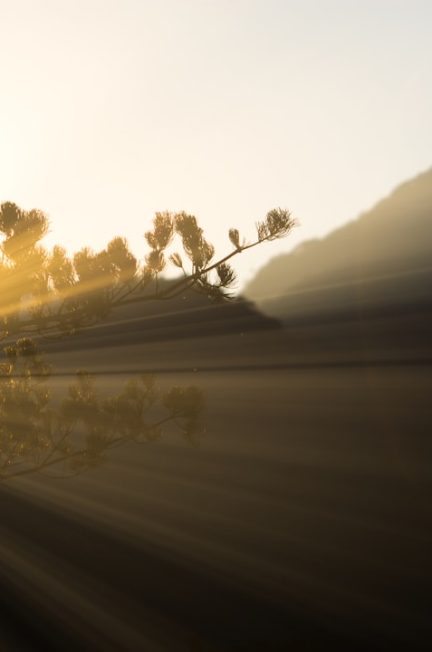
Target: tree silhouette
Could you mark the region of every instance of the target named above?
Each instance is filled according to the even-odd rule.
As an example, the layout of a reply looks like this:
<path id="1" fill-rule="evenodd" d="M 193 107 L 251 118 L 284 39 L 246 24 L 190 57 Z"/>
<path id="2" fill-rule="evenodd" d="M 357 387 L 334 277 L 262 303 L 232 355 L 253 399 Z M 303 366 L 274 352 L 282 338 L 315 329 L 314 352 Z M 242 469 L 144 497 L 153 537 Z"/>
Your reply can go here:
<path id="1" fill-rule="evenodd" d="M 241 239 L 237 229 L 229 229 L 229 239 L 234 248 L 226 255 L 215 262 L 215 249 L 207 240 L 195 217 L 186 213 L 156 213 L 152 229 L 144 234 L 150 250 L 141 265 L 130 251 L 125 238 L 115 237 L 103 251 L 94 252 L 87 246 L 69 258 L 62 247 L 56 245 L 50 252 L 40 243 L 48 230 L 49 224 L 46 215 L 38 210 L 25 211 L 12 203 L 3 203 L 0 207 L 0 233 L 2 233 L 0 271 L 0 327 L 2 336 L 53 332 L 67 333 L 106 317 L 112 309 L 126 303 L 132 295 L 145 301 L 168 300 L 190 289 L 216 299 L 229 298 L 229 290 L 235 279 L 235 273 L 229 263 L 231 258 L 261 243 L 285 236 L 293 227 L 294 221 L 289 212 L 280 208 L 270 211 L 262 222 L 258 222 L 256 237 L 251 243 Z M 157 281 L 168 264 L 177 267 L 182 276 L 178 281 L 160 290 Z M 183 251 L 166 252 L 175 239 Z"/>
<path id="2" fill-rule="evenodd" d="M 100 463 L 107 451 L 127 442 L 148 442 L 159 438 L 168 426 L 173 426 L 193 444 L 199 434 L 203 400 L 202 393 L 195 387 L 173 387 L 167 392 L 159 391 L 153 378 L 145 376 L 127 382 L 118 394 L 105 398 L 100 395 L 91 376 L 84 371 L 78 372 L 76 381 L 68 387 L 67 396 L 57 406 L 52 399 L 49 384 L 51 371 L 31 336 L 64 336 L 106 317 L 113 309 L 139 297 L 142 301 L 167 301 L 190 289 L 214 300 L 228 299 L 236 274 L 228 262 L 235 256 L 261 243 L 285 236 L 295 223 L 288 211 L 278 208 L 269 212 L 263 221 L 256 224 L 256 237 L 251 243 L 241 239 L 237 229 L 230 229 L 228 235 L 233 249 L 215 262 L 215 249 L 207 240 L 195 217 L 186 213 L 156 213 L 152 229 L 144 234 L 149 250 L 141 265 L 131 253 L 124 238 L 116 237 L 102 251 L 94 252 L 86 246 L 70 258 L 62 247 L 56 245 L 51 252 L 40 243 L 50 227 L 46 215 L 38 210 L 26 211 L 9 202 L 0 205 L 0 233 L 4 234 L 0 247 L 0 338 L 12 340 L 4 349 L 4 361 L 0 365 L 0 480 L 35 472 L 52 473 L 53 469 L 62 476 L 79 473 Z M 182 277 L 172 283 L 159 285 L 158 280 L 168 263 L 179 269 Z M 180 245 L 181 253 L 169 249 L 174 242 Z"/>

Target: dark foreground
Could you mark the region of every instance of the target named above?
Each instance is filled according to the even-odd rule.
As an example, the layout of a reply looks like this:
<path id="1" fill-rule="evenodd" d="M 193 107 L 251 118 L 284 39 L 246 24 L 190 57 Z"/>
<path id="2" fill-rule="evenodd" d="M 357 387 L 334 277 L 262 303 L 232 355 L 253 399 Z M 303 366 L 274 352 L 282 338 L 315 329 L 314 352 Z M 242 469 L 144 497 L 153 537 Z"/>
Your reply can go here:
<path id="1" fill-rule="evenodd" d="M 117 331 L 81 339 L 82 356 L 70 345 L 52 347 L 59 388 L 82 361 L 99 374 L 101 388 L 115 387 L 124 376 L 151 369 L 165 385 L 194 383 L 204 389 L 207 399 L 207 432 L 196 449 L 173 436 L 155 444 L 122 448 L 112 452 L 105 465 L 78 478 L 55 480 L 32 476 L 3 485 L 0 493 L 2 650 L 188 650 L 192 651 L 326 649 L 329 645 L 343 650 L 430 649 L 432 634 L 430 606 L 432 525 L 430 456 L 431 452 L 431 313 L 413 311 L 353 320 L 329 319 L 256 333 L 244 331 L 199 338 L 140 343 L 139 324 L 122 325 L 122 342 Z"/>

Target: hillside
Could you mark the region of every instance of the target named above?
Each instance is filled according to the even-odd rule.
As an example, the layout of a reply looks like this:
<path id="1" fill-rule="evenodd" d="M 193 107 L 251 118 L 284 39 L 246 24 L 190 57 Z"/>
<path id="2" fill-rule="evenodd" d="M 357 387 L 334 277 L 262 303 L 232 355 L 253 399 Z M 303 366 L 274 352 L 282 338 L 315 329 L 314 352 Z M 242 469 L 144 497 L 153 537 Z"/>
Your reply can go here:
<path id="1" fill-rule="evenodd" d="M 139 346 L 144 344 L 170 341 L 175 343 L 175 348 L 182 349 L 184 340 L 192 340 L 200 337 L 209 338 L 217 336 L 240 335 L 247 333 L 273 331 L 282 327 L 280 321 L 259 311 L 252 302 L 240 297 L 232 300 L 217 302 L 188 289 L 180 295 L 167 301 L 146 301 L 145 296 L 139 293 L 133 294 L 126 304 L 116 308 L 104 319 L 92 326 L 84 327 L 66 338 L 56 338 L 52 340 L 36 337 L 45 352 L 73 350 L 91 350 L 109 347 Z M 176 281 L 161 279 L 159 283 L 159 289 L 164 289 Z"/>
<path id="2" fill-rule="evenodd" d="M 305 242 L 290 253 L 276 257 L 267 264 L 246 287 L 245 295 L 254 300 L 261 300 L 291 296 L 290 305 L 297 303 L 294 295 L 312 291 L 319 291 L 337 285 L 364 287 L 368 295 L 370 286 L 387 278 L 385 293 L 390 290 L 390 286 L 399 285 L 402 293 L 411 292 L 408 287 L 403 289 L 407 275 L 421 275 L 409 287 L 416 288 L 420 286 L 425 290 L 432 272 L 432 168 L 413 179 L 397 187 L 394 192 L 371 209 L 324 238 Z"/>

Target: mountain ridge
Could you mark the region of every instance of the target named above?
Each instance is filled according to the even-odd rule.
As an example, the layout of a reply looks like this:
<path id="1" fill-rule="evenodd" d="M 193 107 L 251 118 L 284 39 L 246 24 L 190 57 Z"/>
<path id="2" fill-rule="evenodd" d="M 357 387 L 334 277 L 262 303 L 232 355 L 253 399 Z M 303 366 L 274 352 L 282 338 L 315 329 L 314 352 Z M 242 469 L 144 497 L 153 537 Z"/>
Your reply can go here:
<path id="1" fill-rule="evenodd" d="M 380 200 L 372 207 L 320 239 L 314 239 L 303 242 L 290 253 L 279 255 L 268 262 L 246 286 L 244 293 L 247 298 L 258 300 L 274 295 L 283 295 L 292 291 L 343 282 L 357 282 L 385 274 L 395 274 L 414 269 L 432 266 L 432 167 L 424 172 L 400 184 L 386 197 Z"/>

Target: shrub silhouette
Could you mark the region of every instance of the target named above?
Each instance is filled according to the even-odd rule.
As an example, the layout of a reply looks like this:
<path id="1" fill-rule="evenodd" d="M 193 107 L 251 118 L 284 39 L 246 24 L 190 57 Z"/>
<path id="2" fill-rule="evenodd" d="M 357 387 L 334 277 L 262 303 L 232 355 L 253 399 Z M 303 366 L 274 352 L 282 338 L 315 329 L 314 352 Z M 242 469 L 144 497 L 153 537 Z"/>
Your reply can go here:
<path id="1" fill-rule="evenodd" d="M 0 206 L 1 259 L 0 264 L 0 326 L 2 339 L 19 338 L 4 348 L 5 359 L 0 366 L 0 480 L 35 472 L 61 472 L 61 476 L 79 473 L 100 463 L 107 451 L 125 442 L 148 442 L 159 438 L 170 424 L 191 442 L 195 442 L 199 432 L 203 401 L 202 393 L 195 387 L 175 387 L 164 393 L 157 389 L 154 379 L 147 376 L 128 381 L 118 394 L 105 398 L 100 395 L 91 376 L 85 372 L 79 372 L 75 382 L 69 386 L 66 398 L 55 408 L 48 383 L 51 372 L 32 336 L 64 336 L 104 318 L 114 309 L 137 297 L 145 301 L 169 300 L 188 290 L 196 291 L 216 300 L 228 299 L 236 275 L 229 262 L 234 256 L 261 243 L 285 236 L 295 224 L 289 212 L 280 208 L 270 211 L 262 222 L 256 224 L 256 237 L 251 243 L 241 239 L 237 229 L 230 229 L 228 234 L 233 250 L 215 262 L 215 249 L 207 240 L 195 217 L 186 213 L 156 212 L 152 229 L 144 234 L 149 250 L 141 265 L 131 252 L 124 238 L 116 237 L 102 251 L 94 252 L 86 246 L 70 258 L 62 247 L 56 245 L 51 252 L 40 243 L 50 227 L 46 215 L 40 210 L 26 211 L 7 201 Z M 180 269 L 181 277 L 173 283 L 159 286 L 158 279 L 168 264 Z M 176 240 L 182 252 L 168 250 Z"/>

